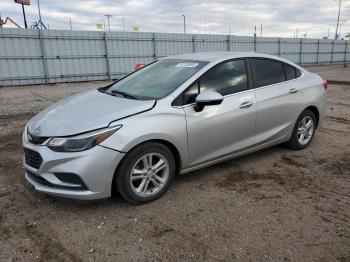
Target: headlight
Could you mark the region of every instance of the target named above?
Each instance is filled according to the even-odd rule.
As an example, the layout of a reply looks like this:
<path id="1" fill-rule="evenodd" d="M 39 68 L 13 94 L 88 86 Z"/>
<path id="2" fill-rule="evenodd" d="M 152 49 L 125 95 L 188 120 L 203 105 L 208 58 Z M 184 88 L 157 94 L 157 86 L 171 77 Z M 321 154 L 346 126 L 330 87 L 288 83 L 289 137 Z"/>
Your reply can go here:
<path id="1" fill-rule="evenodd" d="M 47 145 L 51 150 L 59 152 L 74 152 L 87 150 L 101 143 L 102 142 L 114 133 L 121 128 L 121 125 L 110 128 L 106 128 L 93 131 L 78 135 L 74 136 L 66 137 L 55 137 L 50 140 Z"/>

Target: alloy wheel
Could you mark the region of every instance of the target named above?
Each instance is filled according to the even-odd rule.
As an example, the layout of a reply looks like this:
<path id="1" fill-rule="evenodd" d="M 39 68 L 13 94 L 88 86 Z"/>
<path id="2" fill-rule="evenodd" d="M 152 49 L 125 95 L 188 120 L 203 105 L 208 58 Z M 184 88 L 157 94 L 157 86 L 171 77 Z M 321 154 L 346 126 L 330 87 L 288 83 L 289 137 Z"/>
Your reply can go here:
<path id="1" fill-rule="evenodd" d="M 314 133 L 314 122 L 311 116 L 305 116 L 301 121 L 299 124 L 297 131 L 297 135 L 298 141 L 301 145 L 305 145 L 309 143 Z"/>
<path id="2" fill-rule="evenodd" d="M 165 157 L 158 153 L 148 153 L 139 158 L 136 162 L 131 170 L 130 177 L 130 184 L 132 189 L 135 194 L 142 197 L 146 197 L 154 195 L 158 193 L 166 184 L 169 178 L 170 170 L 169 164 Z"/>

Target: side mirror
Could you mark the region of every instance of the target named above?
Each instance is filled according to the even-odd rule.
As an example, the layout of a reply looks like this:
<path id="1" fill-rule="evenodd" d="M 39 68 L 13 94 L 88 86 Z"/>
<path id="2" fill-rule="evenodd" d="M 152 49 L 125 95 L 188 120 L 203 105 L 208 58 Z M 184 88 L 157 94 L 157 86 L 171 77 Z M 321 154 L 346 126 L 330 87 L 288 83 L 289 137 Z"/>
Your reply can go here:
<path id="1" fill-rule="evenodd" d="M 223 100 L 223 96 L 217 92 L 213 91 L 204 91 L 200 93 L 199 94 L 196 98 L 196 103 L 194 107 L 194 109 L 197 113 L 198 112 L 202 111 L 205 106 L 213 105 L 217 105 L 221 104 Z"/>

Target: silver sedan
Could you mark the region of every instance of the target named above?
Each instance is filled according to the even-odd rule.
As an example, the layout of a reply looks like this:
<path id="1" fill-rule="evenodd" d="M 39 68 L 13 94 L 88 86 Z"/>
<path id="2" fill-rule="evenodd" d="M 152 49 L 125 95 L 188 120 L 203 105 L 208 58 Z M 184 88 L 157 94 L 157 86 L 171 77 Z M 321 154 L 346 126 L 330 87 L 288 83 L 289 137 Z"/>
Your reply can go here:
<path id="1" fill-rule="evenodd" d="M 107 86 L 84 92 L 53 104 L 30 120 L 26 126 L 23 135 L 25 178 L 39 191 L 53 195 L 81 199 L 93 199 L 110 197 L 114 191 L 118 191 L 123 198 L 132 203 L 145 203 L 159 198 L 170 186 L 176 174 L 182 174 L 284 142 L 292 149 L 304 149 L 310 144 L 317 128 L 321 123 L 325 113 L 326 94 L 327 82 L 297 65 L 279 57 L 253 53 L 243 53 L 223 52 L 221 53 L 200 53 L 171 56 L 150 64 Z"/>

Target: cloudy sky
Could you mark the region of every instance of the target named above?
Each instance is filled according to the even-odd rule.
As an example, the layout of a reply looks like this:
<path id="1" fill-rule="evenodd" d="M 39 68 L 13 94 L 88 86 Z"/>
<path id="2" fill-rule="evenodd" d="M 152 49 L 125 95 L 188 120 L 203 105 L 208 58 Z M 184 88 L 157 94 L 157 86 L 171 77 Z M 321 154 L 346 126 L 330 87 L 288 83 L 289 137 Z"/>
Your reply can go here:
<path id="1" fill-rule="evenodd" d="M 111 30 L 123 30 L 122 23 L 124 17 L 126 31 L 131 31 L 133 26 L 139 26 L 139 31 L 174 32 L 183 32 L 183 13 L 186 17 L 187 33 L 203 33 L 228 34 L 230 30 L 233 35 L 254 35 L 254 25 L 258 25 L 258 35 L 260 35 L 260 24 L 263 24 L 263 36 L 271 36 L 292 37 L 298 27 L 300 37 L 307 32 L 307 37 L 317 38 L 327 36 L 330 29 L 330 37 L 334 37 L 338 7 L 336 0 L 290 0 L 286 1 L 276 0 L 249 0 L 245 1 L 231 0 L 218 0 L 212 1 L 190 0 L 163 1 L 159 0 L 133 0 L 129 1 L 123 0 L 61 0 L 57 1 L 47 0 L 40 0 L 42 15 L 44 23 L 49 25 L 49 29 L 69 29 L 69 21 L 71 17 L 73 30 L 96 30 L 96 24 L 105 22 L 104 14 L 111 14 Z M 10 16 L 22 25 L 23 21 L 21 6 L 12 0 L 0 0 L 0 12 L 2 17 Z M 350 32 L 350 0 L 343 0 L 340 22 L 342 35 Z M 37 0 L 32 0 L 31 5 L 25 7 L 29 25 L 38 19 Z"/>

